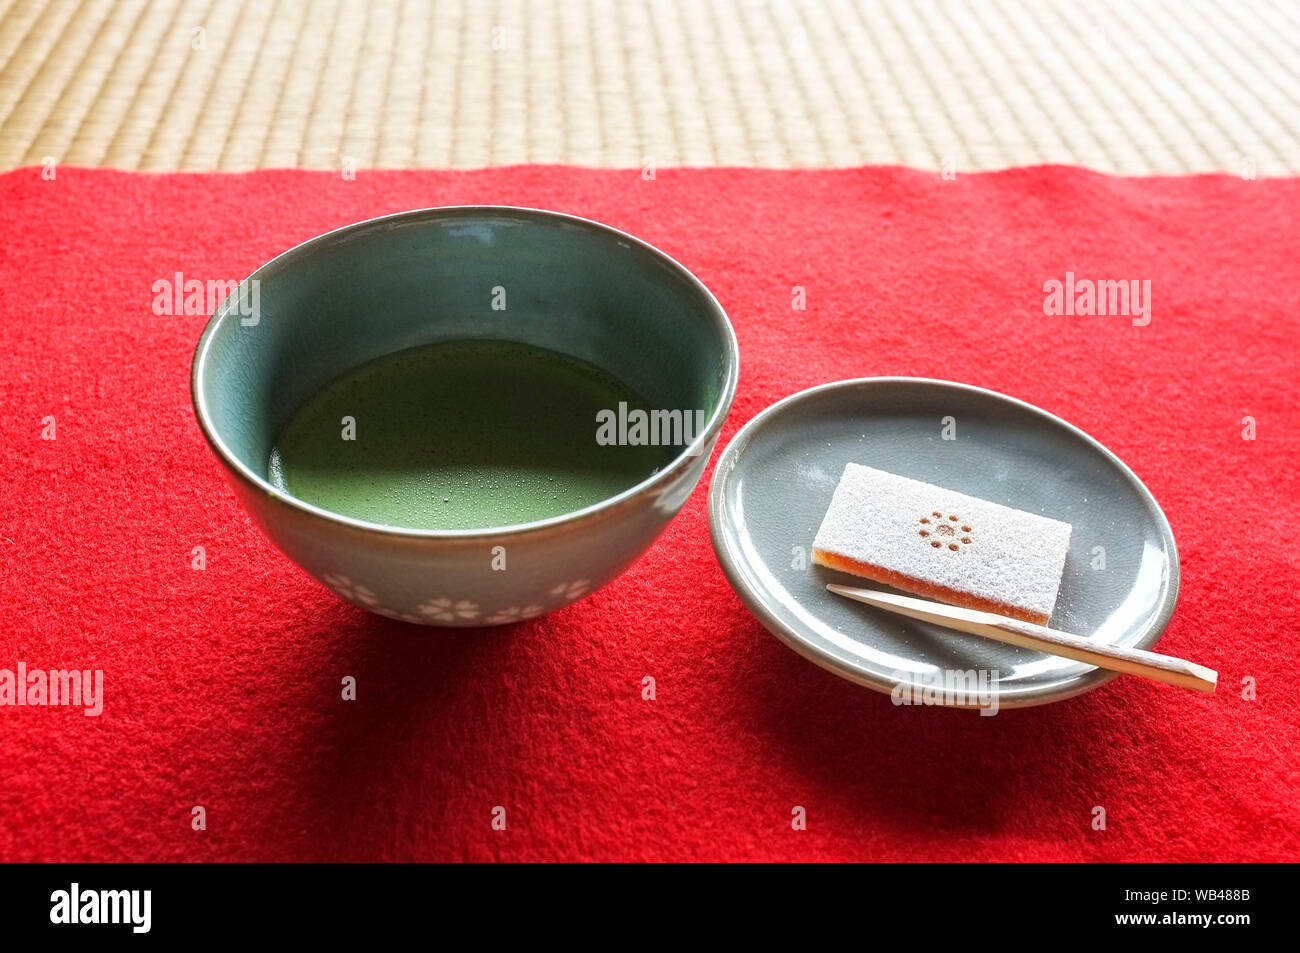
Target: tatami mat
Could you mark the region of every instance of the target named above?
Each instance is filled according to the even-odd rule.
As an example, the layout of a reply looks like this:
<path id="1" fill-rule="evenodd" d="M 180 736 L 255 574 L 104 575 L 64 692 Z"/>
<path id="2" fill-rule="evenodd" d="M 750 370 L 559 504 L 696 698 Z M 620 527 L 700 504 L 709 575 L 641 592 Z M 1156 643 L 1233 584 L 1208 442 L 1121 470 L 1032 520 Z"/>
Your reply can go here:
<path id="1" fill-rule="evenodd" d="M 0 169 L 50 162 L 155 170 L 278 167 L 471 167 L 524 162 L 560 162 L 604 166 L 682 165 L 837 166 L 885 162 L 964 171 L 1053 161 L 1134 174 L 1218 170 L 1261 175 L 1300 173 L 1300 6 L 1288 0 L 1089 0 L 922 0 L 918 2 L 831 0 L 538 0 L 344 2 L 332 0 L 0 0 Z"/>

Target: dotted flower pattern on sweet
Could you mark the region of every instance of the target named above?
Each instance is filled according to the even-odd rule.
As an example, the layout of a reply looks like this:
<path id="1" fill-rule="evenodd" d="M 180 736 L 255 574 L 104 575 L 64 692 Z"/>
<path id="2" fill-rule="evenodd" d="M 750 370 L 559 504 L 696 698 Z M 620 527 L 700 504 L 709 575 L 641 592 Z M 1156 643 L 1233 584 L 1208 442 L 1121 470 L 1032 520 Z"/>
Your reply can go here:
<path id="1" fill-rule="evenodd" d="M 374 607 L 377 603 L 377 596 L 371 589 L 359 583 L 352 581 L 348 576 L 338 573 L 328 573 L 321 580 L 334 592 L 345 600 L 361 603 L 369 607 Z"/>
<path id="2" fill-rule="evenodd" d="M 973 529 L 957 515 L 949 514 L 945 517 L 941 511 L 934 511 L 920 518 L 919 537 L 935 549 L 945 549 L 952 552 L 959 552 L 962 548 L 973 544 Z"/>
<path id="3" fill-rule="evenodd" d="M 471 620 L 479 617 L 479 608 L 476 603 L 466 600 L 454 601 L 446 597 L 431 600 L 419 606 L 418 611 L 426 620 L 445 621 Z"/>

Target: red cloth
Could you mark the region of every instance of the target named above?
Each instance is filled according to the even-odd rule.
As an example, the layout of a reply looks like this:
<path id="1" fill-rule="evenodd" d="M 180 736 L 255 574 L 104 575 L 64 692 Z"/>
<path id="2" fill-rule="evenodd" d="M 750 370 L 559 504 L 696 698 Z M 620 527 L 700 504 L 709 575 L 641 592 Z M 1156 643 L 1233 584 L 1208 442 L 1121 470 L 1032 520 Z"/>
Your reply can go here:
<path id="1" fill-rule="evenodd" d="M 1052 166 L 956 178 L 886 167 L 835 171 L 660 170 L 654 182 L 629 172 L 519 166 L 472 172 L 253 173 L 148 175 L 60 168 L 54 182 L 27 168 L 0 176 L 0 442 L 5 486 L 0 502 L 0 667 L 103 669 L 103 715 L 48 707 L 0 707 L 0 860 L 860 858 L 864 859 L 1300 859 L 1300 714 L 1294 682 L 1297 611 L 1297 303 L 1300 298 L 1300 180 L 1123 179 Z M 1210 698 L 1128 677 L 1063 704 L 980 717 L 968 712 L 902 707 L 805 662 L 766 633 L 729 590 L 709 545 L 702 484 L 656 547 L 618 582 L 566 610 L 522 625 L 479 631 L 434 631 L 375 617 L 337 600 L 269 546 L 235 503 L 192 419 L 187 373 L 204 317 L 154 315 L 152 283 L 174 277 L 237 279 L 276 253 L 325 230 L 392 210 L 457 203 L 517 204 L 567 210 L 626 229 L 684 262 L 717 294 L 736 326 L 742 355 L 739 393 L 722 439 L 776 399 L 819 382 L 868 375 L 938 376 L 998 389 L 1061 415 L 1108 445 L 1144 479 L 1170 518 L 1182 556 L 1182 599 L 1159 648 L 1220 669 L 1220 691 Z M 1043 314 L 1044 282 L 1077 277 L 1151 280 L 1153 321 Z M 341 679 L 357 678 L 357 701 L 341 701 Z M 794 285 L 806 287 L 807 311 L 791 311 Z M 1106 808 L 1107 830 L 1091 829 L 1094 806 Z M 657 699 L 642 700 L 643 676 L 656 678 Z M 794 807 L 806 808 L 807 831 L 792 830 Z M 206 548 L 206 570 L 191 569 L 193 547 Z M 1244 416 L 1256 418 L 1257 440 L 1242 439 Z M 194 806 L 205 807 L 206 830 L 191 829 Z M 494 807 L 505 807 L 506 830 L 492 829 Z M 1242 698 L 1243 678 L 1256 679 L 1257 697 Z"/>

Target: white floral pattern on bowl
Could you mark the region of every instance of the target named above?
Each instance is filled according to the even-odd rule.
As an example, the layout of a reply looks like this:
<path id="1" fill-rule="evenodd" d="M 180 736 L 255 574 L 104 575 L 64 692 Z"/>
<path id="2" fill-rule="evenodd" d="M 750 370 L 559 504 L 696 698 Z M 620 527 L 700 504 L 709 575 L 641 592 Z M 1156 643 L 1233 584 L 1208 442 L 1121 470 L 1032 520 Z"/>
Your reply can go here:
<path id="1" fill-rule="evenodd" d="M 493 625 L 513 623 L 541 613 L 544 607 L 538 604 L 532 604 L 524 606 L 512 606 L 502 609 L 486 618 L 486 622 Z"/>
<path id="2" fill-rule="evenodd" d="M 339 596 L 348 601 L 359 602 L 368 607 L 375 607 L 378 600 L 374 591 L 342 574 L 338 573 L 328 573 L 322 578 L 326 585 Z"/>
<path id="3" fill-rule="evenodd" d="M 495 625 L 508 624 L 530 618 L 547 611 L 548 605 L 541 603 L 532 603 L 489 610 L 470 600 L 443 596 L 427 600 L 411 611 L 404 611 L 381 605 L 375 591 L 344 574 L 331 572 L 322 579 L 338 596 L 387 617 L 415 624 L 463 623 Z M 592 580 L 585 578 L 560 583 L 547 591 L 552 601 L 549 609 L 559 608 L 582 597 L 590 591 Z"/>
<path id="4" fill-rule="evenodd" d="M 590 579 L 580 579 L 570 582 L 562 583 L 550 590 L 550 595 L 557 597 L 566 601 L 573 601 L 586 594 L 590 586 Z"/>
<path id="5" fill-rule="evenodd" d="M 374 609 L 374 611 L 387 617 L 414 624 L 424 625 L 428 622 L 423 616 L 416 614 L 401 612 L 380 606 Z"/>
<path id="6" fill-rule="evenodd" d="M 480 616 L 478 604 L 468 600 L 453 601 L 451 598 L 441 597 L 422 604 L 418 607 L 418 611 L 425 619 L 446 622 L 461 620 L 471 620 Z"/>

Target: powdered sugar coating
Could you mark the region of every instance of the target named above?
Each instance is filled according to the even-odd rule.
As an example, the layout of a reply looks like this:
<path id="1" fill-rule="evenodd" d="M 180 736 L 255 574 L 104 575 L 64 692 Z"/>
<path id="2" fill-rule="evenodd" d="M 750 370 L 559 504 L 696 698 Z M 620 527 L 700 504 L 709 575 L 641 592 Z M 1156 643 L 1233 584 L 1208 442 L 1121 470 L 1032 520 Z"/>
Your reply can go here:
<path id="1" fill-rule="evenodd" d="M 1055 606 L 1072 529 L 1069 524 L 851 462 L 845 468 L 814 542 L 814 548 L 891 572 L 1047 618 Z"/>

